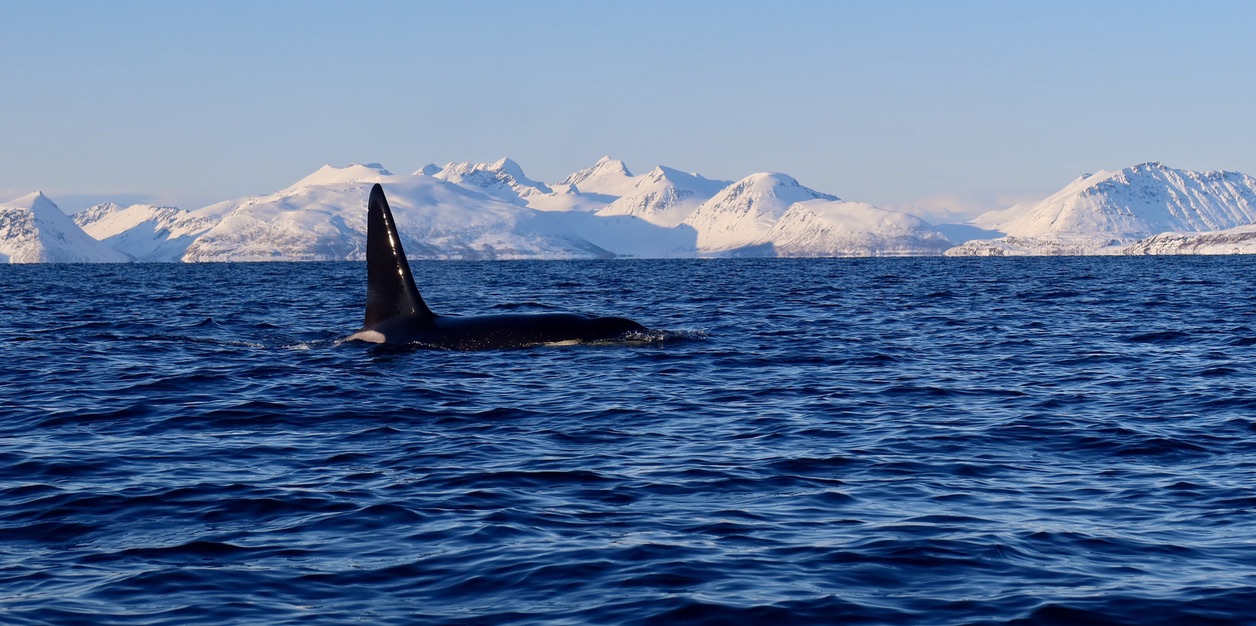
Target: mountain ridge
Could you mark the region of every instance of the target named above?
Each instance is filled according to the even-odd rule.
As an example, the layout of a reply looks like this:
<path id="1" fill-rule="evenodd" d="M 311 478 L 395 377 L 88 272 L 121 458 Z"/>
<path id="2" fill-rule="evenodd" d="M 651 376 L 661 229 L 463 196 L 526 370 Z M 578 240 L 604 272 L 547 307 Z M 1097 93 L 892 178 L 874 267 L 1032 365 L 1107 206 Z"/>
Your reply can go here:
<path id="1" fill-rule="evenodd" d="M 703 252 L 717 252 L 756 244 L 770 233 L 773 227 L 795 203 L 810 200 L 840 200 L 837 196 L 816 191 L 803 186 L 794 178 L 782 173 L 766 172 L 752 174 L 727 186 L 695 209 L 684 221 L 698 232 L 697 247 Z"/>
<path id="2" fill-rule="evenodd" d="M 12 263 L 85 263 L 124 262 L 132 260 L 129 256 L 106 246 L 86 233 L 50 199 L 41 192 L 37 191 L 0 204 L 0 261 Z"/>
<path id="3" fill-rule="evenodd" d="M 970 221 L 975 226 L 1004 233 L 1006 237 L 965 244 L 968 249 L 989 251 L 1001 248 L 1007 254 L 1038 254 L 1059 244 L 1074 252 L 1097 253 L 1106 248 L 1126 245 L 1167 232 L 1214 232 L 1239 227 L 1256 222 L 1256 178 L 1233 171 L 1195 171 L 1172 168 L 1154 160 L 1114 171 L 1101 171 L 1082 175 L 1041 201 L 983 214 Z"/>
<path id="4" fill-rule="evenodd" d="M 533 180 L 508 156 L 491 163 L 454 162 L 439 168 L 431 164 L 407 175 L 395 175 L 378 163 L 326 165 L 275 193 L 218 202 L 192 211 L 151 205 L 98 204 L 63 220 L 53 216 L 35 224 L 55 203 L 38 192 L 1 204 L 7 220 L 0 228 L 0 257 L 11 262 L 101 261 L 178 261 L 361 260 L 365 233 L 363 199 L 370 184 L 382 183 L 396 209 L 403 240 L 413 258 L 460 259 L 753 256 L 1132 254 L 1228 253 L 1256 251 L 1249 225 L 1256 221 L 1256 179 L 1240 172 L 1179 170 L 1154 162 L 1080 176 L 1044 199 L 982 214 L 965 224 L 944 224 L 948 233 L 1002 234 L 994 239 L 959 240 L 954 247 L 936 226 L 905 213 L 851 201 L 804 186 L 788 174 L 762 171 L 735 181 L 719 180 L 661 165 L 635 176 L 623 162 L 607 156 L 551 185 Z M 76 245 L 55 244 L 75 239 Z"/>

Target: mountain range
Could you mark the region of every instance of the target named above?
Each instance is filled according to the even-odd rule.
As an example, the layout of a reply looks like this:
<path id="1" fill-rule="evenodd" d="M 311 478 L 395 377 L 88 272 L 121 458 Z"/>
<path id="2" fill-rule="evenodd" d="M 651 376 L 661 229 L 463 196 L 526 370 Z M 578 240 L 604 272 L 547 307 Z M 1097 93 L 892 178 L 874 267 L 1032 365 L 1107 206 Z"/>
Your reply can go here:
<path id="1" fill-rule="evenodd" d="M 1186 242 L 1201 236 L 1216 237 L 1218 233 L 1233 244 L 1228 250 L 1238 253 L 1255 251 L 1229 231 L 1246 227 L 1256 221 L 1256 179 L 1239 172 L 1220 171 L 1198 172 L 1172 168 L 1153 161 L 1118 170 L 1083 175 L 1043 200 L 983 214 L 972 220 L 974 226 L 1003 233 L 1001 238 L 969 241 L 948 251 L 947 255 L 1024 255 L 1149 254 L 1176 246 L 1178 250 L 1191 248 Z M 1146 240 L 1159 238 L 1162 243 L 1154 244 Z"/>
<path id="2" fill-rule="evenodd" d="M 514 160 L 425 166 L 410 174 L 395 175 L 377 163 L 327 166 L 272 194 L 225 201 L 191 211 L 164 206 L 99 204 L 68 217 L 50 199 L 37 192 L 0 204 L 0 262 L 155 262 L 358 260 L 364 259 L 365 199 L 372 183 L 381 183 L 388 194 L 407 253 L 414 259 L 476 259 L 738 256 L 851 256 L 1113 254 L 1199 254 L 1256 252 L 1256 180 L 1242 173 L 1182 171 L 1153 162 L 1081 176 L 1045 199 L 979 215 L 964 224 L 932 224 L 906 213 L 852 201 L 809 188 L 784 173 L 756 173 L 736 181 L 719 180 L 662 166 L 635 176 L 623 162 L 607 157 L 550 185 L 529 178 Z M 943 233 L 994 233 L 996 238 L 952 242 Z"/>
<path id="3" fill-rule="evenodd" d="M 122 262 L 130 259 L 127 255 L 112 248 L 85 233 L 77 224 L 48 198 L 38 191 L 0 204 L 0 260 L 11 263 L 104 262 Z"/>

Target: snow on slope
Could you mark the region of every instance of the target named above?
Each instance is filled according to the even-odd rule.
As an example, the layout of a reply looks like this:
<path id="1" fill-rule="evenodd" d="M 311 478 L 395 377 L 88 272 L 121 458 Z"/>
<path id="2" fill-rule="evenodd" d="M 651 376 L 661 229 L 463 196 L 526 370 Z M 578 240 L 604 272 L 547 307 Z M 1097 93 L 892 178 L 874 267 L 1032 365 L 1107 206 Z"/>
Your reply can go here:
<path id="1" fill-rule="evenodd" d="M 1118 254 L 1119 247 L 1114 243 L 1100 240 L 1078 239 L 1047 239 L 1041 238 L 1008 236 L 994 239 L 967 241 L 946 251 L 945 256 L 1089 256 Z"/>
<path id="2" fill-rule="evenodd" d="M 1256 254 L 1256 223 L 1220 231 L 1201 233 L 1165 233 L 1141 240 L 1120 249 L 1120 254 L 1133 255 L 1196 255 Z"/>
<path id="3" fill-rule="evenodd" d="M 614 201 L 614 197 L 591 193 L 585 193 L 573 185 L 558 183 L 549 186 L 553 193 L 529 195 L 526 199 L 526 205 L 531 208 L 549 212 L 574 212 L 595 213 Z"/>
<path id="4" fill-rule="evenodd" d="M 529 197 L 553 193 L 549 187 L 527 177 L 516 162 L 506 157 L 494 163 L 475 163 L 465 162 L 449 164 L 431 176 L 474 189 L 501 200 L 517 204 L 526 204 Z"/>
<path id="5" fill-rule="evenodd" d="M 443 168 L 427 165 L 414 174 L 426 174 L 476 190 L 505 201 L 543 211 L 567 211 L 596 212 L 617 199 L 620 194 L 610 195 L 602 192 L 609 190 L 631 189 L 633 182 L 622 163 L 604 158 L 593 167 L 570 175 L 563 182 L 549 185 L 528 178 L 518 164 L 511 159 L 505 158 L 493 163 L 450 163 Z M 589 185 L 588 189 L 576 185 L 570 180 L 580 180 Z"/>
<path id="6" fill-rule="evenodd" d="M 1256 222 L 1256 179 L 1238 172 L 1198 172 L 1169 168 L 1155 161 L 1112 172 L 1104 171 L 1080 177 L 1056 193 L 1034 205 L 1019 205 L 1006 210 L 987 213 L 972 221 L 978 226 L 1002 232 L 1010 236 L 1051 240 L 1091 242 L 1100 247 L 1109 242 L 1130 242 L 1163 232 L 1200 232 L 1226 229 Z"/>
<path id="7" fill-rule="evenodd" d="M 600 257 L 659 258 L 689 258 L 697 255 L 695 230 L 685 225 L 670 227 L 659 226 L 636 217 L 619 215 L 603 216 L 578 211 L 568 212 L 543 211 L 536 214 L 522 227 L 534 232 L 544 233 L 583 244 Z"/>
<path id="8" fill-rule="evenodd" d="M 594 166 L 570 174 L 561 182 L 549 185 L 552 193 L 531 195 L 526 198 L 527 206 L 543 211 L 574 211 L 596 213 L 632 190 L 634 186 L 639 180 L 632 175 L 622 161 L 603 156 Z"/>
<path id="9" fill-rule="evenodd" d="M 71 263 L 126 262 L 132 260 L 125 255 L 109 248 L 94 239 L 86 233 L 54 203 L 40 192 L 36 192 L 0 204 L 0 262 L 19 263 Z"/>
<path id="10" fill-rule="evenodd" d="M 284 191 L 292 191 L 313 185 L 325 185 L 364 181 L 377 181 L 383 177 L 392 176 L 390 172 L 377 163 L 362 164 L 355 163 L 342 167 L 325 164 L 320 169 L 296 182 Z"/>
<path id="11" fill-rule="evenodd" d="M 732 181 L 710 180 L 696 174 L 692 174 L 659 165 L 650 172 L 633 178 L 634 184 L 626 193 L 596 213 L 601 216 L 622 215 L 635 216 L 657 226 L 672 227 L 680 224 L 701 204 L 729 185 Z"/>
<path id="12" fill-rule="evenodd" d="M 112 248 L 143 261 L 181 261 L 196 240 L 243 206 L 255 205 L 255 198 L 221 202 L 193 211 L 147 205 L 129 206 L 125 208 L 110 204 L 94 206 L 75 215 L 74 220 L 95 238 Z M 274 195 L 300 195 L 300 191 L 314 187 L 343 185 L 361 181 L 378 181 L 393 175 L 377 163 L 353 163 L 344 167 L 326 165 Z"/>
<path id="13" fill-rule="evenodd" d="M 709 255 L 852 256 L 923 254 L 982 255 L 1171 254 L 1256 253 L 1256 179 L 1234 172 L 1189 172 L 1151 163 L 1083 177 L 1039 203 L 982 215 L 974 223 L 1011 233 L 999 239 L 976 240 L 948 249 L 945 234 L 919 219 L 807 189 L 785 174 L 755 174 L 732 184 L 661 167 L 634 177 L 620 161 L 605 158 L 551 186 L 528 179 L 514 161 L 425 167 L 409 176 L 394 176 L 378 164 L 326 166 L 275 194 L 222 202 L 187 213 L 171 207 L 98 205 L 75 216 L 79 230 L 47 199 L 36 193 L 0 207 L 0 259 L 16 261 L 96 260 L 225 261 L 362 259 L 365 227 L 365 200 L 371 183 L 384 183 L 409 253 L 415 258 L 498 258 L 687 257 Z M 103 249 L 83 229 L 129 257 Z M 1229 230 L 1198 231 L 1233 225 Z"/>
<path id="14" fill-rule="evenodd" d="M 758 173 L 747 177 L 725 188 L 695 209 L 683 222 L 697 231 L 696 245 L 700 251 L 709 252 L 728 250 L 752 244 L 766 236 L 784 213 L 793 203 L 816 199 L 834 201 L 840 200 L 835 196 L 817 191 L 803 186 L 790 176 L 778 173 Z"/>
<path id="15" fill-rule="evenodd" d="M 163 262 L 176 262 L 180 260 L 188 247 L 196 237 L 210 229 L 218 221 L 217 217 L 204 215 L 196 216 L 178 208 L 139 204 L 123 208 L 111 202 L 94 206 L 74 214 L 73 219 L 86 233 L 110 248 L 123 253 L 138 261 Z"/>
<path id="16" fill-rule="evenodd" d="M 560 183 L 561 185 L 574 186 L 582 193 L 618 197 L 631 193 L 637 181 L 622 161 L 613 159 L 608 156 L 603 156 L 594 166 L 571 174 Z"/>
<path id="17" fill-rule="evenodd" d="M 894 256 L 940 255 L 952 244 L 939 232 L 923 220 L 901 212 L 884 210 L 865 203 L 830 200 L 811 200 L 792 204 L 760 242 L 760 250 L 770 249 L 776 256 L 791 257 Z"/>
<path id="18" fill-rule="evenodd" d="M 271 195 L 206 207 L 226 214 L 219 223 L 191 243 L 182 259 L 191 262 L 213 261 L 320 260 L 364 260 L 366 217 L 365 203 L 372 182 L 383 184 L 408 256 L 413 259 L 428 258 L 494 259 L 499 258 L 583 258 L 607 254 L 586 243 L 541 231 L 520 228 L 536 211 L 493 198 L 474 190 L 430 176 L 378 176 L 364 172 L 368 180 L 294 186 Z"/>

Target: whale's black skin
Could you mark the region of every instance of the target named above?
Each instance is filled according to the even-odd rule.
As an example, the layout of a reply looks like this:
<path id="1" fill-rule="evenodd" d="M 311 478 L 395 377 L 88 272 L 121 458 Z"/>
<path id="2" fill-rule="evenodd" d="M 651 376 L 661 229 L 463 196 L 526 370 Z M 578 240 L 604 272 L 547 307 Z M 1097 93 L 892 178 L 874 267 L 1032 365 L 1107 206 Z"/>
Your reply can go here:
<path id="1" fill-rule="evenodd" d="M 500 349 L 569 342 L 581 342 L 617 339 L 646 329 L 634 321 L 617 317 L 596 317 L 566 313 L 544 314 L 516 314 L 464 317 L 444 316 L 433 313 L 422 299 L 414 281 L 389 207 L 381 186 L 375 184 L 368 199 L 367 252 L 368 287 L 364 326 L 345 340 L 392 344 L 410 344 L 439 349 L 464 350 Z"/>

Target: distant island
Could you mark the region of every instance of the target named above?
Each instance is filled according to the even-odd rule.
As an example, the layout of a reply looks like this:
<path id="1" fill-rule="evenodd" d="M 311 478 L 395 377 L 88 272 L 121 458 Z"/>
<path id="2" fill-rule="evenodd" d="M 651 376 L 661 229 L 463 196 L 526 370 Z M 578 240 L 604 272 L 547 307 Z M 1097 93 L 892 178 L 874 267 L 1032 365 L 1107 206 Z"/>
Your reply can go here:
<path id="1" fill-rule="evenodd" d="M 225 201 L 195 210 L 145 205 L 100 204 L 69 216 L 39 191 L 0 204 L 0 260 L 8 263 L 306 261 L 363 260 L 366 194 L 372 184 L 382 183 L 393 206 L 405 248 L 412 259 L 520 259 L 742 257 L 1244 254 L 1256 251 L 1256 179 L 1242 173 L 1182 171 L 1153 162 L 1083 175 L 1043 200 L 987 213 L 963 223 L 931 224 L 918 217 L 810 189 L 783 173 L 755 173 L 737 181 L 716 180 L 662 166 L 634 176 L 622 162 L 608 157 L 551 185 L 529 179 L 516 162 L 430 164 L 409 175 L 394 175 L 378 163 L 326 166 L 274 194 Z"/>

